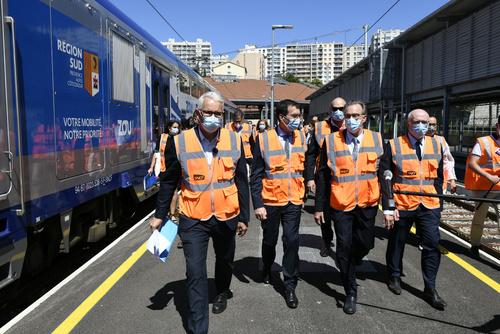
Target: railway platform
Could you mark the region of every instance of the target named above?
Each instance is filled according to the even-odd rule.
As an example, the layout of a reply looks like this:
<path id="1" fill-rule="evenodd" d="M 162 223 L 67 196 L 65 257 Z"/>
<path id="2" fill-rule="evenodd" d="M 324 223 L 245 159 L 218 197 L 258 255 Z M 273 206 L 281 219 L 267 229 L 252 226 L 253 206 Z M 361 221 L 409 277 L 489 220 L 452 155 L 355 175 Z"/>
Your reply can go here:
<path id="1" fill-rule="evenodd" d="M 358 311 L 350 317 L 342 312 L 344 296 L 339 274 L 333 258 L 323 258 L 318 254 L 321 244 L 320 229 L 314 222 L 310 200 L 303 212 L 300 230 L 300 279 L 297 289 L 299 307 L 293 310 L 287 308 L 283 296 L 283 285 L 278 281 L 274 286 L 260 283 L 260 248 L 261 232 L 260 225 L 253 217 L 246 236 L 237 240 L 232 289 L 234 297 L 229 300 L 226 311 L 218 315 L 210 314 L 210 333 L 329 333 L 333 332 L 356 333 L 445 333 L 500 332 L 500 268 L 498 260 L 484 254 L 479 261 L 468 256 L 468 246 L 450 234 L 442 230 L 441 248 L 443 255 L 437 283 L 438 292 L 449 303 L 445 311 L 437 311 L 422 299 L 423 284 L 420 267 L 420 253 L 412 236 L 407 246 L 404 259 L 403 293 L 397 297 L 386 288 L 385 255 L 388 233 L 382 228 L 382 214 L 377 219 L 375 247 L 363 261 L 358 273 Z M 146 218 L 134 227 L 72 275 L 1 329 L 0 333 L 184 333 L 186 328 L 187 300 L 185 290 L 185 264 L 182 251 L 174 247 L 166 263 L 160 262 L 145 250 L 145 242 L 150 234 Z M 213 279 L 214 259 L 213 251 L 210 247 L 207 264 L 212 298 L 216 294 Z M 280 241 L 274 270 L 279 271 L 282 252 Z"/>

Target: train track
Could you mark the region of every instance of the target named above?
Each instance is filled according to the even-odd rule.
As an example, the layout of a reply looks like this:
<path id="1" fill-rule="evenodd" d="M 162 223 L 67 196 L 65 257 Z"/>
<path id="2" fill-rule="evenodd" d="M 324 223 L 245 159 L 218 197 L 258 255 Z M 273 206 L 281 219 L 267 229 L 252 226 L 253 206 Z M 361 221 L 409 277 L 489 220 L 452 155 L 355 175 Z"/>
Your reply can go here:
<path id="1" fill-rule="evenodd" d="M 467 241 L 470 241 L 470 232 L 472 220 L 474 213 L 474 209 L 475 203 L 470 201 L 465 201 L 457 200 L 452 202 L 444 201 L 444 208 L 441 215 L 441 223 L 442 227 L 457 235 L 459 237 Z M 497 258 L 500 258 L 500 227 L 494 210 L 491 207 L 484 225 L 483 235 L 481 241 L 481 249 L 486 252 Z"/>

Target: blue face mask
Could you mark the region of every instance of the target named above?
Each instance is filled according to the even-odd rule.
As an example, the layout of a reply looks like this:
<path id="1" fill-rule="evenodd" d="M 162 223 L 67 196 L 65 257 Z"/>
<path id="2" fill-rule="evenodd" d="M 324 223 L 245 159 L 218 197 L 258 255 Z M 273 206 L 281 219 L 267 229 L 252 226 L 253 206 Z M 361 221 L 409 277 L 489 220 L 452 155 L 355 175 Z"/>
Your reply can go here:
<path id="1" fill-rule="evenodd" d="M 330 111 L 330 116 L 333 120 L 338 121 L 342 121 L 344 118 L 344 114 L 342 110 L 337 109 L 334 111 Z"/>
<path id="2" fill-rule="evenodd" d="M 345 122 L 346 127 L 348 131 L 352 134 L 354 134 L 357 132 L 361 125 L 361 119 L 356 119 L 353 117 L 349 117 Z"/>
<path id="3" fill-rule="evenodd" d="M 292 120 L 289 120 L 289 123 L 287 124 L 287 128 L 292 132 L 298 129 L 300 125 L 300 118 L 296 118 Z"/>
<path id="4" fill-rule="evenodd" d="M 259 129 L 260 131 L 264 131 L 266 128 L 267 127 L 263 124 L 261 124 L 260 126 L 259 124 Z"/>
<path id="5" fill-rule="evenodd" d="M 213 116 L 204 116 L 203 119 L 202 126 L 207 132 L 212 133 L 218 130 L 222 125 L 222 119 L 212 115 Z"/>
<path id="6" fill-rule="evenodd" d="M 428 130 L 428 124 L 418 123 L 417 124 L 413 124 L 412 128 L 414 132 L 414 133 L 417 137 L 417 139 L 422 139 L 420 138 L 424 137 Z"/>
<path id="7" fill-rule="evenodd" d="M 241 130 L 242 126 L 242 124 L 240 123 L 234 123 L 235 127 L 235 128 L 237 131 Z"/>

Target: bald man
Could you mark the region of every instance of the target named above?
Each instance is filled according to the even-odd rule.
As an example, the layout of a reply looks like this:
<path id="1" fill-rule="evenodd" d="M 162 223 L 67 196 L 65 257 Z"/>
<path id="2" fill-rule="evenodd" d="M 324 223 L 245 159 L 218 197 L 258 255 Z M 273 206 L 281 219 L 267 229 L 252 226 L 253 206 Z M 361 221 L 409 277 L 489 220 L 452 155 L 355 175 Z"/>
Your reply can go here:
<path id="1" fill-rule="evenodd" d="M 389 196 L 391 192 L 387 182 L 381 182 L 382 200 L 385 227 L 390 230 L 390 235 L 386 255 L 386 261 L 388 273 L 388 287 L 390 291 L 397 295 L 401 294 L 401 268 L 405 244 L 410 232 L 411 227 L 415 223 L 420 236 L 420 243 L 422 247 L 421 262 L 424 284 L 424 298 L 434 308 L 442 310 L 446 307 L 446 303 L 438 294 L 436 288 L 436 278 L 440 263 L 441 254 L 438 248 L 440 239 L 439 228 L 441 205 L 439 198 L 431 197 L 399 194 L 398 191 L 416 192 L 434 194 L 442 194 L 443 172 L 443 152 L 441 144 L 437 139 L 426 135 L 428 130 L 429 116 L 425 110 L 417 109 L 410 112 L 408 116 L 408 133 L 395 139 L 391 139 L 386 146 L 379 167 L 379 179 L 385 179 L 384 172 L 391 171 L 394 176 L 392 180 L 393 199 Z"/>
<path id="2" fill-rule="evenodd" d="M 304 177 L 307 185 L 307 190 L 314 193 L 316 192 L 316 165 L 325 137 L 330 134 L 338 131 L 344 128 L 344 109 L 346 102 L 343 98 L 337 97 L 331 101 L 330 106 L 329 118 L 321 122 L 315 122 L 315 136 L 313 137 L 308 145 L 308 149 L 306 153 L 306 160 Z M 320 224 L 323 242 L 323 244 L 319 254 L 323 257 L 331 256 L 333 253 L 331 249 L 334 235 L 329 212 L 330 210 L 328 201 L 325 201 L 326 205 L 324 212 L 325 218 Z M 327 198 L 331 195 L 328 193 Z"/>

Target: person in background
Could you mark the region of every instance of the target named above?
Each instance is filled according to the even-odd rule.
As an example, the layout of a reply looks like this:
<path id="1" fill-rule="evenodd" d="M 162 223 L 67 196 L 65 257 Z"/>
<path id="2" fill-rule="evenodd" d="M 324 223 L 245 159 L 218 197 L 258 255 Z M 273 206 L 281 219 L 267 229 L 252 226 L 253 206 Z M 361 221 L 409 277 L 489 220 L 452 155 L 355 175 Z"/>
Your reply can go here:
<path id="1" fill-rule="evenodd" d="M 295 308 L 299 305 L 295 290 L 298 282 L 299 266 L 299 229 L 302 205 L 305 192 L 303 174 L 306 145 L 303 133 L 298 129 L 300 122 L 300 105 L 291 100 L 282 100 L 278 105 L 276 112 L 276 119 L 278 123 L 275 129 L 260 133 L 254 147 L 254 158 L 251 177 L 251 192 L 256 218 L 260 220 L 263 232 L 262 249 L 263 272 L 262 279 L 265 284 L 272 283 L 271 269 L 276 256 L 276 245 L 278 240 L 280 224 L 284 230 L 282 239 L 284 252 L 282 262 L 285 290 L 285 303 L 290 308 Z"/>
<path id="2" fill-rule="evenodd" d="M 336 132 L 344 128 L 344 108 L 346 104 L 345 99 L 338 97 L 331 101 L 329 118 L 323 122 L 315 121 L 315 136 L 311 139 L 306 153 L 305 178 L 308 192 L 316 193 L 316 184 L 315 177 L 317 176 L 316 171 L 320 149 L 322 146 L 326 135 Z M 331 248 L 334 235 L 332 227 L 332 222 L 330 218 L 330 211 L 328 201 L 324 201 L 326 206 L 323 211 L 325 216 L 324 222 L 320 224 L 323 243 L 319 254 L 323 257 L 331 256 L 333 252 Z M 324 195 L 328 198 L 329 194 Z"/>
<path id="3" fill-rule="evenodd" d="M 470 191 L 473 197 L 486 197 L 496 199 L 500 199 L 500 160 L 500 115 L 496 124 L 495 132 L 491 135 L 478 138 L 467 160 L 465 179 L 465 188 Z M 490 204 L 486 202 L 482 203 L 481 202 L 476 205 L 475 213 L 473 217 L 470 235 L 471 248 L 470 250 L 473 257 L 479 258 L 479 248 L 485 221 Z"/>
<path id="4" fill-rule="evenodd" d="M 429 115 L 425 110 L 415 109 L 409 113 L 407 125 L 408 133 L 397 138 L 391 140 L 386 144 L 379 168 L 379 179 L 384 180 L 386 171 L 392 171 L 392 192 L 390 182 L 381 182 L 383 214 L 385 227 L 391 230 L 386 252 L 386 262 L 388 273 L 388 280 L 387 284 L 390 291 L 397 295 L 401 295 L 401 266 L 406 242 L 410 233 L 411 226 L 415 223 L 420 236 L 421 254 L 421 264 L 424 283 L 424 299 L 434 308 L 442 310 L 448 305 L 439 295 L 436 289 L 436 279 L 440 264 L 441 254 L 438 248 L 440 239 L 439 228 L 442 206 L 439 198 L 396 193 L 399 191 L 416 192 L 432 194 L 442 194 L 443 186 L 443 151 L 440 143 L 436 138 L 426 136 L 429 122 Z M 393 198 L 395 208 L 390 205 Z"/>
<path id="5" fill-rule="evenodd" d="M 162 137 L 166 144 L 166 137 L 169 135 L 174 136 L 180 133 L 180 123 L 177 121 L 169 121 L 167 124 L 167 131 L 163 132 L 157 137 L 157 141 L 155 145 L 155 149 L 150 167 L 148 170 L 148 175 L 154 173 L 158 178 L 162 169 L 161 158 L 161 154 L 160 154 L 162 139 Z"/>
<path id="6" fill-rule="evenodd" d="M 249 217 L 249 193 L 246 163 L 241 141 L 235 133 L 222 128 L 224 99 L 216 92 L 208 92 L 199 97 L 199 108 L 195 112 L 198 125 L 174 137 L 168 137 L 165 152 L 166 170 L 164 179 L 160 183 L 155 214 L 149 223 L 152 229 L 159 229 L 166 215 L 166 208 L 178 186 L 181 182 L 179 229 L 178 233 L 183 242 L 183 249 L 186 262 L 188 313 L 187 327 L 189 333 L 207 334 L 209 325 L 209 288 L 206 264 L 209 240 L 212 239 L 215 255 L 215 277 L 216 295 L 212 308 L 214 314 L 222 313 L 227 308 L 227 300 L 233 296 L 230 286 L 232 276 L 235 250 L 235 234 L 242 236 L 246 234 Z"/>
<path id="7" fill-rule="evenodd" d="M 456 185 L 456 180 L 457 180 L 455 172 L 455 161 L 452 154 L 451 154 L 449 146 L 444 137 L 437 134 L 438 130 L 437 118 L 432 115 L 429 119 L 429 127 L 426 135 L 435 138 L 439 140 L 442 146 L 443 150 L 443 161 L 444 175 L 443 190 L 447 190 L 449 185 L 450 193 L 456 193 L 457 186 Z"/>
<path id="8" fill-rule="evenodd" d="M 251 124 L 244 121 L 244 112 L 238 109 L 233 113 L 232 118 L 234 120 L 226 125 L 226 129 L 236 132 L 242 138 L 244 151 L 246 160 L 250 167 L 252 163 L 252 149 L 254 142 L 252 132 L 252 128 Z"/>

